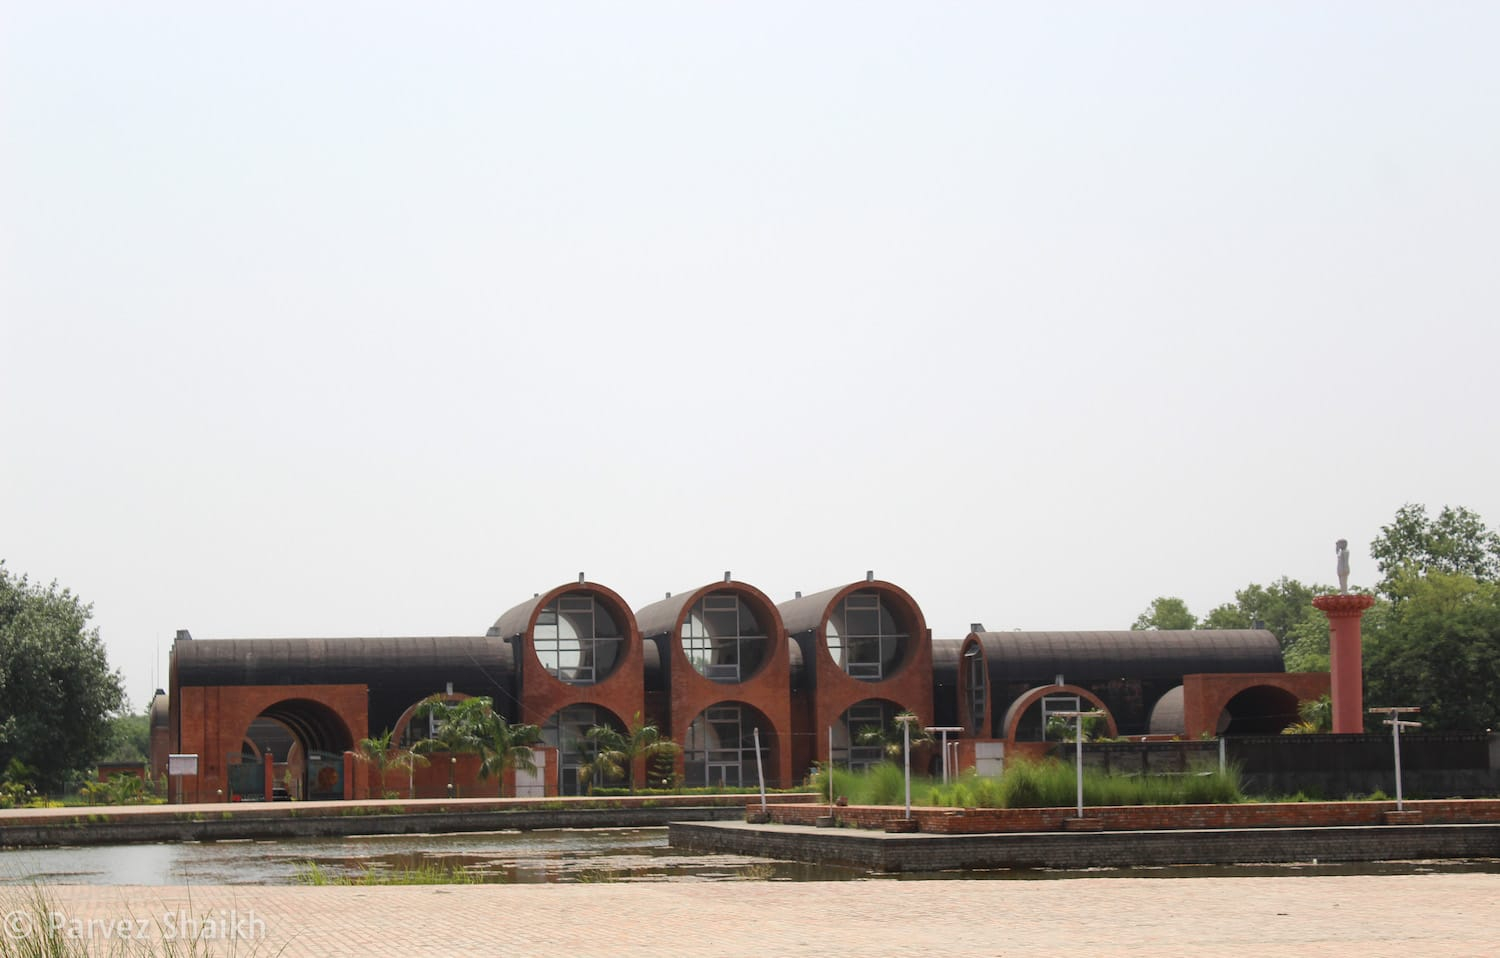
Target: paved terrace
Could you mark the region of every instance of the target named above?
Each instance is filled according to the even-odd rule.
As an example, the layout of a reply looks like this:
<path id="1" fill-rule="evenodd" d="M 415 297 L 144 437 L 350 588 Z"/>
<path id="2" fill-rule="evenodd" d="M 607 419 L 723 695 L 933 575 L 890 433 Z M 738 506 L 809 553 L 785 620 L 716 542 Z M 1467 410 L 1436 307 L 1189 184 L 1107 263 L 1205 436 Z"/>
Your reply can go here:
<path id="1" fill-rule="evenodd" d="M 254 940 L 238 942 L 231 954 L 305 956 L 669 956 L 923 955 L 972 956 L 1067 954 L 1102 956 L 1212 956 L 1216 958 L 1489 956 L 1500 950 L 1500 874 L 1422 874 L 1409 876 L 1178 878 L 808 883 L 698 883 L 344 888 L 242 887 L 165 888 L 62 886 L 50 890 L 64 920 L 147 918 L 182 910 L 210 918 L 231 910 Z M 109 953 L 96 931 L 97 952 Z"/>

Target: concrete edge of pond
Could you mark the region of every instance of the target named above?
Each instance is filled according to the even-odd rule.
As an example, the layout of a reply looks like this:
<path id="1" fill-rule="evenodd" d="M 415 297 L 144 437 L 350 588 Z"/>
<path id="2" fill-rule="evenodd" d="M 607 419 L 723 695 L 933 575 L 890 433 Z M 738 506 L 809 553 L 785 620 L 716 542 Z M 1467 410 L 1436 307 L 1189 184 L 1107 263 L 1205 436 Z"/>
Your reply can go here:
<path id="1" fill-rule="evenodd" d="M 893 834 L 855 829 L 718 821 L 676 821 L 667 826 L 669 845 L 687 851 L 736 854 L 795 861 L 845 865 L 884 872 L 934 872 L 958 869 L 1030 868 L 1074 869 L 1182 865 L 1222 865 L 1300 862 L 1368 862 L 1431 859 L 1500 859 L 1500 824 L 1451 824 L 1077 832 L 1033 832 L 948 835 L 932 834 Z"/>
<path id="2" fill-rule="evenodd" d="M 8 821 L 0 827 L 0 848 L 102 845 L 173 842 L 204 842 L 243 839 L 308 838 L 362 835 L 390 835 L 574 828 L 661 827 L 672 821 L 740 820 L 744 815 L 743 800 L 732 804 L 698 805 L 688 804 L 553 808 L 532 807 L 456 809 L 420 812 L 344 812 L 303 808 L 301 815 L 251 816 L 218 811 L 188 815 L 120 816 L 101 821 Z"/>

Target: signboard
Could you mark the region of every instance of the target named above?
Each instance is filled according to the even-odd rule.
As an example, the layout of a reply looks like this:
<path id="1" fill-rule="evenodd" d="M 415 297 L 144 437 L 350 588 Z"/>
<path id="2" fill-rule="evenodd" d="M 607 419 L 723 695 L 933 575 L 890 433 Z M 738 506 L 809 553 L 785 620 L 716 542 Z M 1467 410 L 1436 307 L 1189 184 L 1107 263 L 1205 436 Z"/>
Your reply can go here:
<path id="1" fill-rule="evenodd" d="M 198 775 L 198 764 L 199 756 L 195 754 L 170 754 L 168 758 L 168 774 L 175 776 Z"/>

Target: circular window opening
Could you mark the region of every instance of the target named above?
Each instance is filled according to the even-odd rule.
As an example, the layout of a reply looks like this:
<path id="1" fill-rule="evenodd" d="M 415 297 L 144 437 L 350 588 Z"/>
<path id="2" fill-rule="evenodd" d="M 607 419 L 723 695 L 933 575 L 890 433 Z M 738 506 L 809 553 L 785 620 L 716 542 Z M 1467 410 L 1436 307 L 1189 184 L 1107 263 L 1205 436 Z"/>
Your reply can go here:
<path id="1" fill-rule="evenodd" d="M 902 664 L 910 637 L 901 627 L 880 593 L 873 590 L 863 590 L 848 596 L 839 603 L 826 623 L 825 632 L 829 651 L 835 661 L 849 676 L 866 681 L 877 682 L 890 677 Z"/>
<path id="2" fill-rule="evenodd" d="M 548 673 L 569 685 L 590 685 L 604 680 L 613 672 L 623 653 L 624 637 L 613 616 L 593 593 L 571 592 L 558 597 L 539 613 L 533 631 L 533 642 L 537 659 Z"/>
<path id="3" fill-rule="evenodd" d="M 682 626 L 681 637 L 683 652 L 698 673 L 714 681 L 729 684 L 745 681 L 759 670 L 768 653 L 769 639 L 756 616 L 740 595 L 730 592 L 716 592 L 704 596 L 692 608 Z"/>

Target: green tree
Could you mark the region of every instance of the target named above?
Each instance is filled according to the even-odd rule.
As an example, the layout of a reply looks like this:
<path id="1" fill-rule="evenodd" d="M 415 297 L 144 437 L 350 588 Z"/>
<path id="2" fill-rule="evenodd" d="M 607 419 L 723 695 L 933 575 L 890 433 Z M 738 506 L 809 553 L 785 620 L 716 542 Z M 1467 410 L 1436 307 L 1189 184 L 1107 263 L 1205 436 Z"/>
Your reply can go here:
<path id="1" fill-rule="evenodd" d="M 1408 503 L 1399 509 L 1391 524 L 1385 525 L 1369 548 L 1382 576 L 1377 590 L 1391 598 L 1396 598 L 1398 581 L 1403 573 L 1421 574 L 1440 573 L 1465 575 L 1482 582 L 1493 582 L 1500 578 L 1500 534 L 1487 528 L 1479 515 L 1463 507 L 1444 507 L 1435 519 L 1429 519 L 1425 505 Z"/>
<path id="2" fill-rule="evenodd" d="M 1154 599 L 1148 609 L 1139 615 L 1131 627 L 1134 630 L 1185 630 L 1197 628 L 1198 622 L 1188 609 L 1184 600 L 1176 597 L 1159 597 Z"/>
<path id="3" fill-rule="evenodd" d="M 438 726 L 433 736 L 416 744 L 413 749 L 421 754 L 444 751 L 453 754 L 479 754 L 481 759 L 479 773 L 482 778 L 501 777 L 507 769 L 516 768 L 534 772 L 536 767 L 532 748 L 542 740 L 537 726 L 510 723 L 493 708 L 493 700 L 487 697 L 472 697 L 454 701 L 439 693 L 426 699 L 416 710 L 417 716 L 438 718 Z"/>
<path id="4" fill-rule="evenodd" d="M 872 725 L 863 726 L 855 732 L 855 743 L 865 746 L 879 746 L 887 759 L 898 763 L 903 761 L 903 753 L 905 744 L 902 726 L 904 722 L 911 724 L 910 744 L 913 749 L 920 745 L 928 744 L 934 741 L 933 737 L 915 718 L 914 712 L 902 712 L 895 717 L 891 724 L 886 726 Z"/>
<path id="5" fill-rule="evenodd" d="M 607 725 L 596 725 L 585 731 L 585 737 L 593 748 L 593 757 L 580 772 L 581 778 L 591 786 L 594 779 L 613 780 L 625 777 L 628 781 L 631 794 L 635 793 L 636 784 L 634 770 L 638 760 L 648 764 L 662 756 L 675 756 L 681 746 L 661 734 L 659 727 L 644 720 L 641 713 L 637 711 L 624 732 Z"/>
<path id="6" fill-rule="evenodd" d="M 110 718 L 111 732 L 111 743 L 109 751 L 102 760 L 109 762 L 148 762 L 150 751 L 150 714 L 120 714 Z"/>
<path id="7" fill-rule="evenodd" d="M 1418 705 L 1423 711 L 1420 719 L 1429 730 L 1472 730 L 1500 728 L 1500 585 L 1463 574 L 1431 572 L 1424 576 L 1409 570 L 1399 573 L 1390 584 L 1392 602 L 1365 615 L 1364 630 L 1365 701 L 1373 706 Z"/>
<path id="8" fill-rule="evenodd" d="M 81 773 L 109 752 L 113 739 L 110 716 L 125 705 L 119 673 L 110 668 L 97 629 L 88 626 L 92 607 L 55 582 L 45 587 L 30 583 L 26 577 L 13 578 L 0 561 L 0 766 L 17 758 L 35 770 L 35 785 L 44 791 L 61 792 L 76 784 Z"/>
<path id="9" fill-rule="evenodd" d="M 540 727 L 530 724 L 510 723 L 500 714 L 491 709 L 482 714 L 475 732 L 482 758 L 479 771 L 482 778 L 503 777 L 506 770 L 519 769 L 534 773 L 537 768 L 533 749 L 542 742 Z"/>
<path id="10" fill-rule="evenodd" d="M 393 798 L 397 794 L 385 787 L 385 772 L 390 769 L 407 771 L 409 775 L 418 764 L 426 765 L 429 761 L 416 751 L 392 748 L 393 730 L 388 729 L 380 735 L 362 739 L 356 744 L 355 755 L 357 760 L 367 765 L 373 773 L 372 780 L 367 786 L 367 797 L 374 797 L 374 791 L 378 782 L 383 798 Z M 409 798 L 412 790 L 409 777 Z"/>
<path id="11" fill-rule="evenodd" d="M 1201 627 L 1211 629 L 1265 629 L 1275 634 L 1286 656 L 1286 666 L 1289 671 L 1321 671 L 1327 669 L 1327 620 L 1311 603 L 1316 595 L 1333 591 L 1331 587 L 1305 584 L 1283 576 L 1266 586 L 1253 583 L 1235 593 L 1235 603 L 1218 606 L 1205 617 Z"/>

